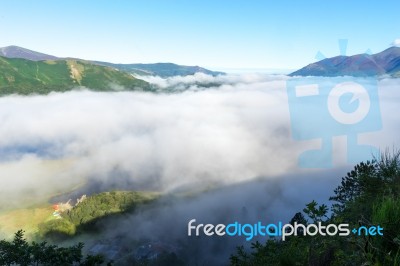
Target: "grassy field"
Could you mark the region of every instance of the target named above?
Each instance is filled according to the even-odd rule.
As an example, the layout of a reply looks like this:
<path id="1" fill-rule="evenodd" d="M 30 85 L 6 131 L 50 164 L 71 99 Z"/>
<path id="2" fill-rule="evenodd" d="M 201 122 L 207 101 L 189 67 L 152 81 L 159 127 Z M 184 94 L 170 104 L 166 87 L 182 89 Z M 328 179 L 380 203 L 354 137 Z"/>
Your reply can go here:
<path id="1" fill-rule="evenodd" d="M 52 215 L 53 211 L 52 206 L 48 205 L 50 206 L 45 206 L 33 208 L 20 209 L 6 212 L 0 214 L 0 230 L 5 237 L 11 237 L 14 233 L 20 229 L 26 230 L 26 235 L 29 239 L 38 232 L 38 225 L 51 219 L 53 219 Z"/>

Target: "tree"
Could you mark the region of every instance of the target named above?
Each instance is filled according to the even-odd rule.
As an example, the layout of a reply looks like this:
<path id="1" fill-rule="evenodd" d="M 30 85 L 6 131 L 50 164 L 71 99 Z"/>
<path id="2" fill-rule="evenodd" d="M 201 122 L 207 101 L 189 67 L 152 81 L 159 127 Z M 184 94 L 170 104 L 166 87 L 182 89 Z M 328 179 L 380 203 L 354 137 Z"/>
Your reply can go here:
<path id="1" fill-rule="evenodd" d="M 53 219 L 41 224 L 39 224 L 39 233 L 41 237 L 46 237 L 55 238 L 55 239 L 62 238 L 61 239 L 69 236 L 73 236 L 76 232 L 76 226 L 68 220 L 60 218 L 61 219 Z"/>
<path id="2" fill-rule="evenodd" d="M 335 195 L 328 199 L 335 202 L 332 206 L 333 213 L 337 215 L 347 211 L 346 207 L 349 207 L 351 203 L 355 202 L 360 196 L 365 195 L 372 185 L 375 185 L 375 187 L 379 187 L 379 180 L 377 176 L 378 164 L 374 161 L 367 161 L 366 163 L 362 162 L 356 165 L 352 171 L 348 172 L 346 176 L 342 178 L 341 183 L 334 191 Z"/>
<path id="3" fill-rule="evenodd" d="M 82 249 L 85 245 L 81 243 L 68 247 L 59 247 L 55 245 L 50 245 L 46 242 L 37 243 L 33 242 L 29 244 L 24 237 L 24 230 L 20 230 L 16 232 L 12 241 L 0 240 L 0 265 L 19 265 L 23 266 L 38 265 L 73 265 L 89 266 L 101 265 L 104 261 L 103 255 L 87 255 L 83 260 Z"/>
<path id="4" fill-rule="evenodd" d="M 324 204 L 318 206 L 318 204 L 314 199 L 313 201 L 307 204 L 306 203 L 306 208 L 303 209 L 303 211 L 307 216 L 311 218 L 314 223 L 321 222 L 329 218 L 327 217 L 328 207 Z"/>

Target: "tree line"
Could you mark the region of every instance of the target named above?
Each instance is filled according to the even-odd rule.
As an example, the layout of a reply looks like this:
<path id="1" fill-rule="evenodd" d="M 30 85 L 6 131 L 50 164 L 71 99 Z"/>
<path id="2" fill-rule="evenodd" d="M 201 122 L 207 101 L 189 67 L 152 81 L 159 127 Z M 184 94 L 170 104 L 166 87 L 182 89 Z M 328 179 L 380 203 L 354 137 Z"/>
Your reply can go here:
<path id="1" fill-rule="evenodd" d="M 296 213 L 289 223 L 296 223 L 307 224 L 320 222 L 324 225 L 345 223 L 349 224 L 349 228 L 358 228 L 362 226 L 368 227 L 374 225 L 379 225 L 384 228 L 383 236 L 373 236 L 364 234 L 360 236 L 353 234 L 346 236 L 305 236 L 301 234 L 295 237 L 290 237 L 283 241 L 276 239 L 269 239 L 266 243 L 252 242 L 251 251 L 245 250 L 243 246 L 238 247 L 236 253 L 231 255 L 230 260 L 231 265 L 237 266 L 252 265 L 277 265 L 341 266 L 352 266 L 361 265 L 386 266 L 400 265 L 400 152 L 386 152 L 380 158 L 358 164 L 342 178 L 329 200 L 332 202 L 331 211 L 326 204 L 319 204 L 314 201 L 306 205 L 302 212 Z"/>

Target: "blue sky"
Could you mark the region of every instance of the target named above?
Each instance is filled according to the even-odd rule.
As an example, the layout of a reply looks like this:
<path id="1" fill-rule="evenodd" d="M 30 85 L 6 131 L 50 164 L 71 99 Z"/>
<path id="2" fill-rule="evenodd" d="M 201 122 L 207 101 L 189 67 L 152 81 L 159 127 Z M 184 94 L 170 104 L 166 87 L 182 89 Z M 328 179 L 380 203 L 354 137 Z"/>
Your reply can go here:
<path id="1" fill-rule="evenodd" d="M 214 69 L 229 68 L 272 68 L 295 69 L 314 61 L 318 50 L 328 57 L 339 55 L 338 39 L 348 39 L 347 54 L 364 53 L 368 48 L 373 52 L 379 52 L 389 47 L 394 40 L 400 38 L 400 25 L 398 21 L 400 6 L 400 1 L 345 1 L 341 0 L 329 1 L 226 1 L 222 0 L 182 1 L 165 0 L 129 1 L 118 0 L 114 1 L 57 1 L 53 0 L 29 1 L 10 0 L 0 2 L 0 46 L 16 45 L 59 56 L 68 56 L 119 63 L 150 62 L 172 62 L 189 65 L 200 65 Z"/>

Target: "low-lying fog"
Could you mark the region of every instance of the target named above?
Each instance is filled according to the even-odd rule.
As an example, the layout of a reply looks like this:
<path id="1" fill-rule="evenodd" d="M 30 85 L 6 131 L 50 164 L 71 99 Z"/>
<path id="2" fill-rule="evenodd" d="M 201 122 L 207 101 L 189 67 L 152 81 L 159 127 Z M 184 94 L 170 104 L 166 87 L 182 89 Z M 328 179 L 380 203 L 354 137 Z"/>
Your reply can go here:
<path id="1" fill-rule="evenodd" d="M 194 217 L 200 222 L 216 223 L 233 221 L 240 218 L 243 222 L 272 221 L 286 221 L 313 199 L 323 202 L 327 200 L 340 180 L 353 165 L 345 163 L 346 138 L 334 137 L 334 168 L 321 170 L 299 169 L 297 159 L 300 152 L 320 146 L 319 139 L 301 142 L 292 139 L 285 76 L 257 74 L 231 75 L 213 77 L 202 74 L 192 76 L 164 79 L 157 77 L 146 77 L 147 81 L 157 84 L 164 93 L 120 92 L 101 93 L 82 90 L 39 96 L 7 96 L 0 99 L 0 210 L 46 201 L 51 197 L 84 186 L 82 193 L 114 189 L 124 189 L 156 190 L 172 195 L 178 192 L 199 192 L 206 188 L 210 190 L 185 200 L 166 197 L 162 204 L 106 226 L 103 231 L 107 236 L 124 235 L 129 239 L 161 239 L 183 243 L 187 240 L 187 222 Z M 400 120 L 397 113 L 400 97 L 400 80 L 386 79 L 379 81 L 380 111 L 382 119 L 382 130 L 359 134 L 359 141 L 382 149 L 398 147 Z M 191 238 L 189 243 L 202 248 L 192 260 L 218 252 L 225 261 L 243 239 L 201 239 Z M 217 258 L 203 261 L 217 262 Z M 206 89 L 201 84 L 208 84 Z"/>

